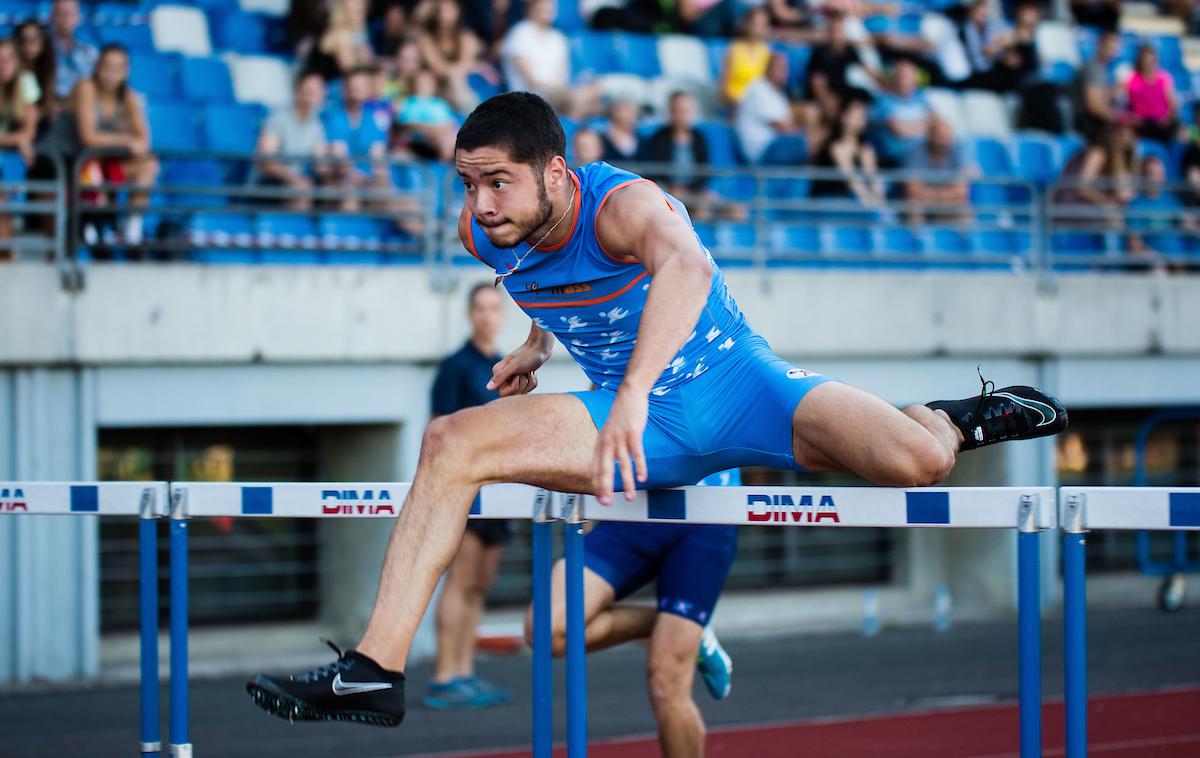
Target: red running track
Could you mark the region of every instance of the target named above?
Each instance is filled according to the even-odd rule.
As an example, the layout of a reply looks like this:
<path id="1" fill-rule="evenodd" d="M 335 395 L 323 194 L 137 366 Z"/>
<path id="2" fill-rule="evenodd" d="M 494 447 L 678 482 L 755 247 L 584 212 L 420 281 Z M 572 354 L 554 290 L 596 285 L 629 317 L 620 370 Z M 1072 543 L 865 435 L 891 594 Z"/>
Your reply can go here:
<path id="1" fill-rule="evenodd" d="M 710 729 L 706 754 L 711 758 L 875 758 L 1018 758 L 1018 708 L 1011 704 L 930 710 L 865 717 L 842 717 L 793 722 Z M 1089 703 L 1089 754 L 1106 758 L 1176 758 L 1183 756 L 1200 756 L 1200 686 L 1092 697 Z M 656 740 L 651 736 L 590 742 L 588 758 L 656 758 L 660 755 Z M 1063 706 L 1061 700 L 1045 703 L 1043 713 L 1043 756 L 1064 755 Z M 438 755 L 442 758 L 522 758 L 529 755 L 529 748 L 499 752 L 480 751 Z M 565 758 L 565 748 L 556 748 L 554 758 Z"/>

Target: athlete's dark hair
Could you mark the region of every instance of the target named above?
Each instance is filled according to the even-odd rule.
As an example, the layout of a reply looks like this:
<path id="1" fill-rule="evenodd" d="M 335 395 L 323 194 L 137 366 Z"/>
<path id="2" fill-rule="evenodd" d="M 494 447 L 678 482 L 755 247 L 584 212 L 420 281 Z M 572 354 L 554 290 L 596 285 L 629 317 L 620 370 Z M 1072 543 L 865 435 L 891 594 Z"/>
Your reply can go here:
<path id="1" fill-rule="evenodd" d="M 475 305 L 475 299 L 478 293 L 484 290 L 495 290 L 495 285 L 491 282 L 479 282 L 473 286 L 469 292 L 467 300 L 468 310 L 473 309 Z"/>
<path id="2" fill-rule="evenodd" d="M 469 151 L 489 147 L 504 150 L 513 162 L 530 164 L 538 176 L 554 156 L 566 156 L 566 139 L 559 117 L 548 103 L 538 95 L 526 92 L 511 92 L 494 96 L 480 104 L 467 118 L 459 130 L 455 149 Z"/>

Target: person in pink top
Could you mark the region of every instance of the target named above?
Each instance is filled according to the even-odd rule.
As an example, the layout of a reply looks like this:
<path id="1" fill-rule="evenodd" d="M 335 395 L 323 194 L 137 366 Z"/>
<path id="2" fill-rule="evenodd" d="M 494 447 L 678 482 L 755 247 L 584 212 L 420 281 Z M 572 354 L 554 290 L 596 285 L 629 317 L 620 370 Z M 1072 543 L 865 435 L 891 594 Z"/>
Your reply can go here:
<path id="1" fill-rule="evenodd" d="M 1170 74 L 1159 66 L 1159 58 L 1155 48 L 1143 44 L 1138 50 L 1134 70 L 1127 83 L 1128 106 L 1134 120 L 1134 124 L 1140 136 L 1163 142 L 1171 142 L 1178 130 L 1178 104 L 1174 84 Z"/>

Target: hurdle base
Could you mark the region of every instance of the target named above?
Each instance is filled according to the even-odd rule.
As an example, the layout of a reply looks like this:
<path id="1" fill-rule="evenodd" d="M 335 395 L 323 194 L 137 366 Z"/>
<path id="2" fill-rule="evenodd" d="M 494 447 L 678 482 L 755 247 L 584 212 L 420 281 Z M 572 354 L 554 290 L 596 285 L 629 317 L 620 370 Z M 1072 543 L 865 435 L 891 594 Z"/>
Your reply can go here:
<path id="1" fill-rule="evenodd" d="M 139 743 L 140 747 L 140 752 L 144 754 L 161 754 L 162 743 L 157 741 L 155 742 L 143 742 Z"/>
<path id="2" fill-rule="evenodd" d="M 192 758 L 192 743 L 184 743 L 180 744 L 170 744 L 170 754 L 172 758 Z"/>

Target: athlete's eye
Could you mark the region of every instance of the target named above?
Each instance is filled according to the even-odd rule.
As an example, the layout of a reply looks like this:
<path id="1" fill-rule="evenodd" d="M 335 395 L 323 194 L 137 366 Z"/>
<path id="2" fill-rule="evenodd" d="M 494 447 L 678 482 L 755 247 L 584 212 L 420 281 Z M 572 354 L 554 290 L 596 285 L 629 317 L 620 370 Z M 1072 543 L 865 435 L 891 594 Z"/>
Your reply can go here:
<path id="1" fill-rule="evenodd" d="M 506 186 L 507 182 L 502 180 L 495 180 L 493 183 L 493 187 L 495 190 L 499 190 Z"/>
<path id="2" fill-rule="evenodd" d="M 464 189 L 467 191 L 472 191 L 473 189 L 473 183 L 464 181 Z"/>

